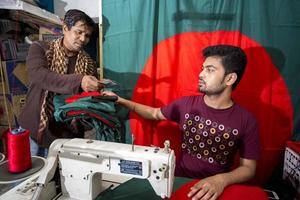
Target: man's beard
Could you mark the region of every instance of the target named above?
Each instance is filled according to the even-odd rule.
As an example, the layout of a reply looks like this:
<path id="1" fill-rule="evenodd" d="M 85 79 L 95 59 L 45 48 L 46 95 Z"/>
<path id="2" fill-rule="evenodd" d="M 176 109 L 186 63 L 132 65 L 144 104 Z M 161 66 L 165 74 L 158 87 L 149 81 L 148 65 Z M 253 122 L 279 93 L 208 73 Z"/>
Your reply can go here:
<path id="1" fill-rule="evenodd" d="M 208 90 L 204 88 L 205 89 L 201 89 L 201 87 L 199 87 L 199 91 L 205 94 L 206 95 L 218 95 L 222 93 L 223 93 L 224 89 L 225 91 L 226 85 L 224 83 L 224 78 L 219 85 L 219 87 L 211 89 L 212 90 Z"/>

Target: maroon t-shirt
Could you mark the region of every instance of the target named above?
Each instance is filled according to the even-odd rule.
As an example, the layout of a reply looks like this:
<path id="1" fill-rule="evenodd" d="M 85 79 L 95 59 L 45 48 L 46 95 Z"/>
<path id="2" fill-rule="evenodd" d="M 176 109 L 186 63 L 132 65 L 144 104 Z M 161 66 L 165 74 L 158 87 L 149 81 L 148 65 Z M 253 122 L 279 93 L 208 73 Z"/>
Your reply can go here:
<path id="1" fill-rule="evenodd" d="M 183 97 L 166 106 L 161 108 L 162 113 L 166 118 L 179 124 L 182 135 L 181 149 L 182 153 L 180 159 L 177 159 L 176 166 L 176 175 L 193 178 L 202 178 L 224 172 L 228 171 L 232 164 L 236 152 L 239 152 L 241 158 L 256 160 L 258 159 L 260 150 L 259 145 L 259 139 L 257 122 L 253 115 L 235 103 L 234 105 L 226 109 L 215 109 L 206 105 L 202 96 L 190 96 L 188 97 Z"/>

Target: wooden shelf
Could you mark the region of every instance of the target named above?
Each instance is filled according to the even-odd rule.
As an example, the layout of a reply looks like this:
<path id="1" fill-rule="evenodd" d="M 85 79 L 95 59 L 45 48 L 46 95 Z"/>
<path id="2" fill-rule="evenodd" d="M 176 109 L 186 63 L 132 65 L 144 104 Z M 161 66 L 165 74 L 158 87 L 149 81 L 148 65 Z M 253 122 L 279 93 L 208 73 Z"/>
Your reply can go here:
<path id="1" fill-rule="evenodd" d="M 19 16 L 19 20 L 28 20 L 29 19 L 32 21 L 39 23 L 43 23 L 47 22 L 51 24 L 52 25 L 61 26 L 61 19 L 56 15 L 52 13 L 38 7 L 30 4 L 21 0 L 1 0 L 0 3 L 0 9 L 6 9 L 16 11 Z M 26 18 L 28 15 L 27 19 Z"/>

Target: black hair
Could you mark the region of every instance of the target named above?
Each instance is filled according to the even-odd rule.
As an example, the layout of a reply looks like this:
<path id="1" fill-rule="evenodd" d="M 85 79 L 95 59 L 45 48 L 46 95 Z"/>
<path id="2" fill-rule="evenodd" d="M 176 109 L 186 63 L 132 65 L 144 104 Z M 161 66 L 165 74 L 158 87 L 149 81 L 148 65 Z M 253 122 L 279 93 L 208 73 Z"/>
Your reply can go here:
<path id="1" fill-rule="evenodd" d="M 94 30 L 95 26 L 95 23 L 87 14 L 82 11 L 76 9 L 72 9 L 67 11 L 64 17 L 64 20 L 63 20 L 68 29 L 69 29 L 77 23 L 75 22 L 81 21 L 87 25 L 88 26 L 93 28 Z"/>
<path id="2" fill-rule="evenodd" d="M 213 56 L 216 56 L 221 57 L 221 61 L 223 66 L 224 66 L 225 71 L 225 75 L 229 74 L 230 73 L 236 73 L 237 75 L 237 79 L 233 85 L 232 88 L 233 90 L 237 86 L 241 79 L 244 73 L 246 66 L 247 62 L 247 58 L 245 53 L 240 47 L 229 45 L 217 45 L 213 46 L 210 46 L 203 49 L 202 53 L 205 58 Z"/>

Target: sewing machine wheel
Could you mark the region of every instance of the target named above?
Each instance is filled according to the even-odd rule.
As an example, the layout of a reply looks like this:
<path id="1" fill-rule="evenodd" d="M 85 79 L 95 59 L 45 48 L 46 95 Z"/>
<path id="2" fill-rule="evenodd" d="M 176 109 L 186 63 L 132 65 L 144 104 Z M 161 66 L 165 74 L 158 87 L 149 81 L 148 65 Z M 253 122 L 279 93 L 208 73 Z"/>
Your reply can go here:
<path id="1" fill-rule="evenodd" d="M 32 159 L 32 167 L 26 171 L 21 173 L 12 173 L 8 172 L 8 162 L 7 160 L 0 163 L 0 183 L 3 184 L 13 183 L 19 181 L 21 181 L 28 178 L 43 168 L 46 162 L 46 161 L 44 158 L 36 156 L 33 156 Z"/>

